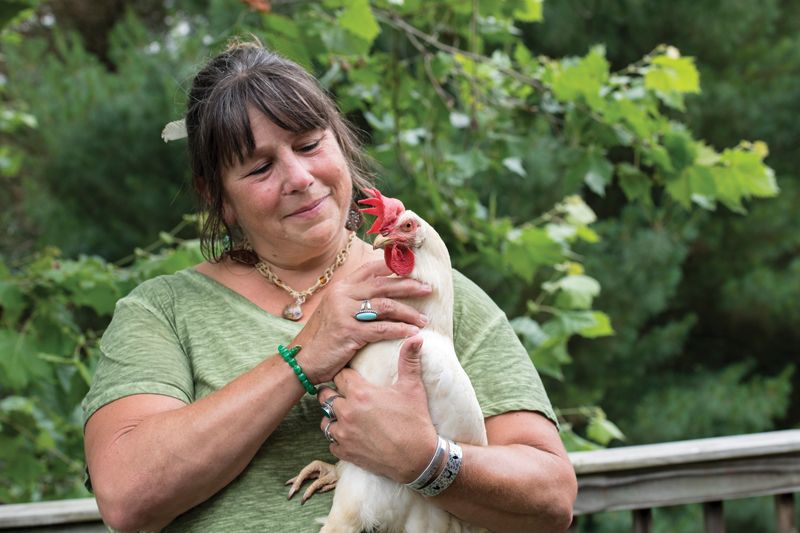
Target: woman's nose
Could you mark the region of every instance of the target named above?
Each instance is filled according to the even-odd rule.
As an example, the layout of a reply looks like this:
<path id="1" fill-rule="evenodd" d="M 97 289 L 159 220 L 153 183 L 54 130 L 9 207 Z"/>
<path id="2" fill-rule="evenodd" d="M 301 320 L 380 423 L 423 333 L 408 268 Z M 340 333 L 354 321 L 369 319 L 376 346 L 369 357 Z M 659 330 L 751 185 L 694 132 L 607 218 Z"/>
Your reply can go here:
<path id="1" fill-rule="evenodd" d="M 307 167 L 304 161 L 300 158 L 298 158 L 296 154 L 292 154 L 284 158 L 284 169 L 283 190 L 284 194 L 291 194 L 295 192 L 302 192 L 312 185 L 315 179 L 313 175 Z"/>

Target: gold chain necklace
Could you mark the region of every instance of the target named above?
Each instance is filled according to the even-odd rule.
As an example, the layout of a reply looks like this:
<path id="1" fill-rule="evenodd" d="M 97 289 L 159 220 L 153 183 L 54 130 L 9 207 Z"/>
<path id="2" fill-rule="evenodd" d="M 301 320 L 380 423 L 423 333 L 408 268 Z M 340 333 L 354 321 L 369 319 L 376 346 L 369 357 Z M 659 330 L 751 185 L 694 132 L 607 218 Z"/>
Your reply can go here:
<path id="1" fill-rule="evenodd" d="M 336 269 L 344 263 L 348 256 L 350 248 L 355 236 L 355 232 L 351 232 L 344 248 L 338 252 L 335 260 L 323 273 L 317 280 L 314 285 L 303 291 L 296 291 L 285 283 L 273 272 L 265 261 L 261 260 L 254 265 L 255 270 L 273 284 L 287 292 L 295 301 L 287 305 L 284 309 L 282 315 L 284 318 L 295 321 L 299 320 L 303 315 L 301 307 L 308 297 L 326 285 L 327 285 Z"/>

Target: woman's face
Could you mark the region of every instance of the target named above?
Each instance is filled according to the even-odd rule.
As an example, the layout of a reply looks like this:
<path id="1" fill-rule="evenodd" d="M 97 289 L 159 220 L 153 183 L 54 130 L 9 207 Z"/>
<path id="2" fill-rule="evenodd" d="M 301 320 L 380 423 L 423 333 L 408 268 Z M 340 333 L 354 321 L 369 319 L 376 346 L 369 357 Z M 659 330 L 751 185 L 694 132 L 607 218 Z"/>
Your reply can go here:
<path id="1" fill-rule="evenodd" d="M 230 225 L 238 224 L 255 249 L 264 258 L 279 265 L 290 254 L 302 254 L 308 251 L 322 253 L 329 246 L 339 246 L 346 217 L 351 203 L 352 185 L 348 166 L 335 137 L 330 130 L 315 130 L 303 133 L 294 133 L 280 128 L 251 107 L 248 112 L 256 147 L 252 155 L 241 164 L 236 161 L 233 166 L 223 170 L 223 214 L 225 222 Z"/>

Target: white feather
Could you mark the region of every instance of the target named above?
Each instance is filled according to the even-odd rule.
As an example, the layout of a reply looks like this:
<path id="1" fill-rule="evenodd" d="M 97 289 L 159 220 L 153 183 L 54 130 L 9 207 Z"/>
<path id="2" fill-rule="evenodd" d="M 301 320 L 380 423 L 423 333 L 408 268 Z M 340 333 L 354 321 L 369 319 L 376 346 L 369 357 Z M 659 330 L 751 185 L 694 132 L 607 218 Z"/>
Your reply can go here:
<path id="1" fill-rule="evenodd" d="M 423 342 L 421 354 L 422 374 L 432 420 L 440 436 L 465 444 L 486 445 L 487 439 L 482 412 L 470 380 L 460 364 L 454 349 L 452 337 L 453 292 L 450 259 L 445 246 L 432 227 L 411 211 L 405 211 L 396 222 L 397 227 L 411 216 L 418 222 L 418 241 L 424 240 L 419 248 L 414 248 L 415 266 L 410 277 L 429 282 L 435 291 L 429 298 L 405 301 L 431 318 L 429 324 L 422 331 Z M 415 533 L 467 533 L 482 530 L 462 522 L 403 485 L 364 470 L 350 463 L 341 460 L 336 466 L 339 476 L 330 513 L 321 532 L 330 533 L 357 533 L 375 528 L 382 532 Z M 398 357 L 402 340 L 380 342 L 369 345 L 356 354 L 350 365 L 371 383 L 386 386 L 396 381 Z"/>
<path id="2" fill-rule="evenodd" d="M 161 136 L 165 143 L 171 141 L 182 139 L 188 136 L 184 118 L 179 120 L 173 121 L 166 124 L 162 131 Z"/>

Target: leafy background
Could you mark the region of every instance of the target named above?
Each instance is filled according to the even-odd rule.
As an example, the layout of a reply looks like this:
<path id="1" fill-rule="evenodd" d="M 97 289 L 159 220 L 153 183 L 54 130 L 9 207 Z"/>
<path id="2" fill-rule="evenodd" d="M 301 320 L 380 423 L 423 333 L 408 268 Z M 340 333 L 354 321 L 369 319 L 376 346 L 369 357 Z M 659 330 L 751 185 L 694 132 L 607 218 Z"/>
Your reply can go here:
<path id="1" fill-rule="evenodd" d="M 329 0 L 320 3 L 217 0 L 130 1 L 20 0 L 0 5 L 0 179 L 5 192 L 0 198 L 0 481 L 0 503 L 84 496 L 79 403 L 90 382 L 99 339 L 117 300 L 144 279 L 190 266 L 200 260 L 184 142 L 164 144 L 158 135 L 165 122 L 181 116 L 191 75 L 232 36 L 252 34 L 315 73 L 358 128 L 379 167 L 380 186 L 432 221 L 448 243 L 456 266 L 482 285 L 507 312 L 541 373 L 562 419 L 564 442 L 573 450 L 792 428 L 800 424 L 800 379 L 795 370 L 800 342 L 800 245 L 797 162 L 800 58 L 800 6 L 787 0 L 709 2 L 634 0 L 401 1 Z M 771 521 L 769 502 L 752 499 L 725 513 L 731 530 L 764 530 Z M 658 510 L 655 526 L 662 531 L 694 531 L 702 522 L 698 508 Z M 628 515 L 610 513 L 581 522 L 586 531 L 615 531 L 628 526 Z"/>

